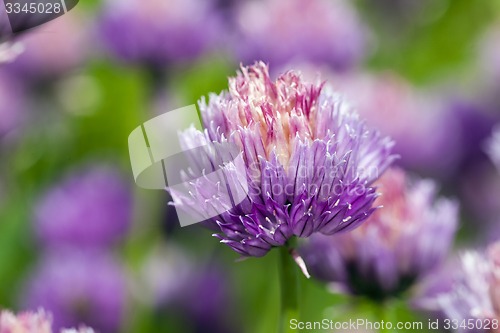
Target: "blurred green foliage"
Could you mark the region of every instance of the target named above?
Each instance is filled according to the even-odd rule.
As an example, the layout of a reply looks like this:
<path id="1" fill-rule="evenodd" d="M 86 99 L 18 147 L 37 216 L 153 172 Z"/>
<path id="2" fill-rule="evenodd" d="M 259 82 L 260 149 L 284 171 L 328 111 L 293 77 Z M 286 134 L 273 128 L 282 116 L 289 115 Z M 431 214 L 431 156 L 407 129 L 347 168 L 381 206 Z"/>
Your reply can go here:
<path id="1" fill-rule="evenodd" d="M 423 4 L 408 16 L 396 17 L 392 20 L 383 12 L 389 9 L 378 5 L 378 1 L 364 0 L 358 0 L 359 7 L 367 20 L 375 35 L 375 52 L 368 62 L 368 66 L 377 70 L 392 70 L 401 74 L 416 84 L 432 83 L 437 79 L 466 71 L 476 55 L 477 38 L 484 30 L 498 15 L 498 1 L 439 0 L 433 1 L 417 1 Z M 390 4 L 392 1 L 383 1 Z"/>

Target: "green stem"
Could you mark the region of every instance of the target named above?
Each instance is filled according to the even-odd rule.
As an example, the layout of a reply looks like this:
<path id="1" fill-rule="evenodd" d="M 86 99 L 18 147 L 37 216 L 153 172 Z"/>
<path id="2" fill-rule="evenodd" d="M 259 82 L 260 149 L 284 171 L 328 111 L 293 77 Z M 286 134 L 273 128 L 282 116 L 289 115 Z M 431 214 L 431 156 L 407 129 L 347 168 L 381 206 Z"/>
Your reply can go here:
<path id="1" fill-rule="evenodd" d="M 284 246 L 280 248 L 280 276 L 281 296 L 280 333 L 297 332 L 296 330 L 291 329 L 290 321 L 293 319 L 299 320 L 299 308 L 298 303 L 299 289 L 298 268 L 293 259 L 290 253 L 290 248 Z"/>
<path id="2" fill-rule="evenodd" d="M 390 305 L 389 305 L 387 300 L 385 300 L 380 303 L 375 305 L 376 307 L 376 314 L 378 318 L 376 319 L 380 322 L 383 321 L 387 323 L 391 321 Z M 382 329 L 379 331 L 384 332 L 391 332 L 391 330 L 386 329 Z"/>

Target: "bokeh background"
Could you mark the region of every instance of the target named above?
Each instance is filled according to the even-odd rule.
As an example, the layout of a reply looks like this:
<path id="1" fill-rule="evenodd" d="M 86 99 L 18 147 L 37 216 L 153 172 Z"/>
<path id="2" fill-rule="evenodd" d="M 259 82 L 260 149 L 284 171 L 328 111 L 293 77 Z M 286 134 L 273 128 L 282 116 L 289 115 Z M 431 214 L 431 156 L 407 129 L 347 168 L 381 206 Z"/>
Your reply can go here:
<path id="1" fill-rule="evenodd" d="M 211 237 L 212 231 L 196 225 L 180 229 L 167 192 L 143 190 L 135 186 L 129 164 L 127 137 L 134 128 L 158 114 L 197 102 L 201 97 L 227 88 L 227 77 L 235 74 L 240 65 L 262 60 L 270 64 L 273 76 L 291 68 L 314 80 L 318 75 L 350 98 L 365 119 L 396 140 L 400 166 L 414 174 L 434 179 L 441 185 L 441 193 L 460 201 L 460 222 L 454 248 L 483 247 L 500 237 L 500 177 L 484 148 L 500 115 L 500 2 L 460 0 L 362 0 L 354 1 L 208 0 L 87 0 L 59 19 L 20 35 L 13 41 L 24 50 L 17 58 L 0 65 L 0 307 L 18 310 L 35 309 L 41 306 L 52 312 L 56 326 L 73 326 L 84 322 L 103 333 L 126 332 L 275 332 L 278 325 L 279 291 L 275 250 L 264 257 L 237 262 L 238 255 Z M 404 295 L 381 303 L 328 291 L 322 283 L 302 278 L 301 308 L 303 320 L 366 318 L 373 320 L 412 321 L 427 321 L 431 314 L 416 309 Z"/>

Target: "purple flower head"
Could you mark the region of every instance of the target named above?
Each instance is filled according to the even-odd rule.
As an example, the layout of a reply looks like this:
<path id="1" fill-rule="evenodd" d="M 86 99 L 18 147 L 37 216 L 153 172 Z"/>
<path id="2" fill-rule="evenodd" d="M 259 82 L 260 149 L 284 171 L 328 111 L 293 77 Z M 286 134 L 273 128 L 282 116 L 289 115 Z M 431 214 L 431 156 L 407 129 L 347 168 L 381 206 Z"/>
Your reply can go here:
<path id="1" fill-rule="evenodd" d="M 42 307 L 53 314 L 54 326 L 58 329 L 83 325 L 90 325 L 100 332 L 105 333 L 118 332 L 122 322 L 125 304 L 125 288 L 124 273 L 121 267 L 110 255 L 95 251 L 79 252 L 63 248 L 49 253 L 44 256 L 28 282 L 25 290 L 24 301 L 28 308 L 35 309 Z"/>
<path id="2" fill-rule="evenodd" d="M 34 222 L 37 234 L 43 243 L 48 246 L 57 246 L 61 245 L 87 247 L 101 247 L 108 246 L 126 234 L 132 218 L 132 201 L 131 192 L 128 185 L 121 177 L 118 171 L 108 166 L 96 166 L 73 172 L 42 197 L 35 210 Z"/>
<path id="3" fill-rule="evenodd" d="M 52 333 L 52 317 L 43 310 L 39 310 L 36 312 L 28 312 L 17 314 L 7 311 L 0 312 L 0 333 Z M 63 333 L 95 333 L 92 329 L 84 327 L 77 329 L 64 329 L 59 332 Z"/>
<path id="4" fill-rule="evenodd" d="M 258 60 L 264 60 L 274 66 L 281 66 L 292 61 L 303 61 L 330 65 L 335 70 L 345 70 L 360 62 L 366 52 L 366 39 L 365 31 L 355 10 L 348 1 L 340 0 L 289 0 L 285 1 L 277 0 L 243 1 L 236 12 L 236 21 L 238 32 L 236 37 L 239 57 L 248 63 Z"/>
<path id="5" fill-rule="evenodd" d="M 314 276 L 324 280 L 338 284 L 342 289 L 352 293 L 379 299 L 406 291 L 415 282 L 442 262 L 451 245 L 457 224 L 458 206 L 448 199 L 436 199 L 436 186 L 431 180 L 419 180 L 410 184 L 404 172 L 398 169 L 390 169 L 377 183 L 382 194 L 378 203 L 384 207 L 375 212 L 362 226 L 353 232 L 329 237 L 323 236 L 312 237 L 302 250 L 305 261 Z"/>
<path id="6" fill-rule="evenodd" d="M 249 67 L 243 67 L 237 77 L 229 79 L 229 90 L 218 95 L 212 94 L 208 102 L 201 100 L 200 109 L 206 131 L 201 132 L 193 128 L 182 133 L 181 142 L 187 152 L 195 147 L 232 142 L 244 158 L 244 171 L 230 164 L 220 166 L 225 178 L 230 180 L 236 188 L 242 178 L 248 185 L 248 194 L 238 205 L 233 197 L 223 194 L 218 184 L 205 177 L 198 178 L 189 185 L 189 195 L 182 195 L 171 189 L 174 202 L 181 209 L 207 216 L 214 205 L 223 213 L 209 220 L 220 228 L 220 233 L 214 236 L 244 256 L 263 256 L 273 247 L 284 245 L 293 236 L 308 237 L 316 231 L 328 235 L 353 229 L 361 224 L 373 211 L 372 205 L 377 195 L 375 187 L 371 185 L 396 157 L 391 155 L 392 141 L 367 127 L 343 98 L 322 85 L 304 82 L 299 74 L 292 71 L 283 74 L 274 82 L 270 79 L 267 66 L 261 62 Z M 202 157 L 193 155 L 195 168 Z M 206 160 L 213 159 L 207 152 Z"/>
<path id="7" fill-rule="evenodd" d="M 500 243 L 497 242 L 489 247 L 488 251 L 485 253 L 474 251 L 469 251 L 462 254 L 460 264 L 453 274 L 453 285 L 449 292 L 438 295 L 436 299 L 446 317 L 456 319 L 459 323 L 463 320 L 476 319 L 489 319 L 490 323 L 497 323 L 489 327 L 493 330 L 476 330 L 472 332 L 500 332 Z M 471 331 L 459 327 L 458 332 L 469 332 Z"/>
<path id="8" fill-rule="evenodd" d="M 88 37 L 86 34 L 87 29 L 81 18 L 72 14 L 64 15 L 33 30 L 20 36 L 18 41 L 23 44 L 24 51 L 13 61 L 5 66 L 10 71 L 15 75 L 27 80 L 36 81 L 55 77 L 63 75 L 73 70 L 81 65 L 87 57 L 88 47 Z"/>
<path id="9" fill-rule="evenodd" d="M 117 57 L 126 61 L 157 65 L 160 65 L 174 61 L 182 61 L 195 58 L 213 49 L 222 33 L 221 19 L 215 10 L 213 1 L 179 0 L 107 0 L 104 6 L 100 21 L 100 31 L 106 45 Z"/>

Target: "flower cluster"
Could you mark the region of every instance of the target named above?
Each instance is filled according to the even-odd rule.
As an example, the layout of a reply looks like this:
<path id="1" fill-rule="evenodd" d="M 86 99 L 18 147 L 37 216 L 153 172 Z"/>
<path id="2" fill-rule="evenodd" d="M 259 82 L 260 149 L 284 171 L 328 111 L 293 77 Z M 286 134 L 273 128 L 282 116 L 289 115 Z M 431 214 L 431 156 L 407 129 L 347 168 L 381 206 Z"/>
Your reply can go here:
<path id="1" fill-rule="evenodd" d="M 375 212 L 360 228 L 349 233 L 330 236 L 313 236 L 301 251 L 305 261 L 314 276 L 323 280 L 333 282 L 345 291 L 378 299 L 396 295 L 405 291 L 423 276 L 439 265 L 446 256 L 454 236 L 458 220 L 458 211 L 456 203 L 447 199 L 436 199 L 436 186 L 431 180 L 418 180 L 411 184 L 401 169 L 389 169 L 377 183 L 382 194 L 378 203 L 384 207 Z"/>
<path id="2" fill-rule="evenodd" d="M 71 173 L 42 196 L 35 209 L 34 218 L 34 227 L 39 239 L 44 247 L 40 260 L 25 285 L 22 301 L 27 308 L 34 309 L 41 307 L 52 313 L 54 317 L 54 325 L 56 329 L 86 323 L 103 332 L 117 332 L 122 323 L 125 306 L 126 283 L 122 266 L 111 251 L 114 245 L 126 235 L 130 225 L 132 214 L 132 198 L 130 190 L 117 169 L 109 165 L 93 165 Z"/>
<path id="3" fill-rule="evenodd" d="M 36 312 L 31 312 L 21 313 L 17 315 L 8 311 L 4 311 L 0 312 L 0 333 L 53 333 L 51 316 L 41 309 Z M 85 327 L 82 327 L 78 329 L 62 329 L 60 333 L 94 333 L 93 329 Z"/>
<path id="4" fill-rule="evenodd" d="M 216 95 L 212 94 L 208 103 L 200 102 L 201 113 L 206 130 L 202 132 L 192 128 L 181 135 L 181 140 L 186 151 L 205 145 L 231 142 L 236 144 L 245 161 L 245 169 L 241 170 L 230 165 L 220 166 L 227 178 L 237 181 L 243 178 L 248 182 L 249 193 L 243 201 L 232 206 L 233 198 L 224 197 L 219 186 L 202 177 L 190 182 L 190 197 L 171 190 L 174 203 L 181 208 L 207 217 L 212 206 L 229 207 L 229 210 L 210 220 L 220 227 L 221 234 L 215 235 L 243 256 L 264 256 L 273 246 L 283 246 L 292 236 L 307 237 L 316 232 L 332 234 L 353 229 L 361 224 L 373 211 L 372 205 L 377 196 L 376 189 L 371 185 L 396 157 L 391 155 L 392 141 L 367 127 L 343 98 L 320 84 L 306 83 L 296 72 L 287 72 L 273 82 L 269 75 L 267 66 L 261 62 L 249 67 L 243 67 L 237 77 L 229 79 L 229 91 Z"/>

